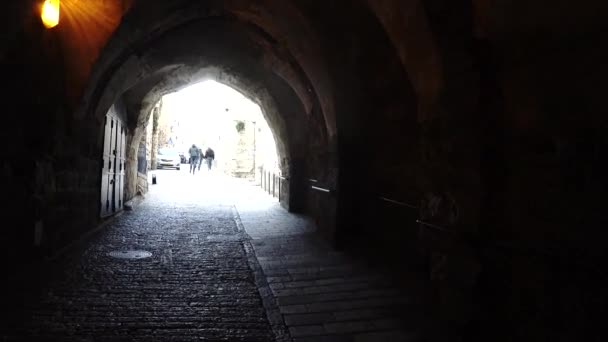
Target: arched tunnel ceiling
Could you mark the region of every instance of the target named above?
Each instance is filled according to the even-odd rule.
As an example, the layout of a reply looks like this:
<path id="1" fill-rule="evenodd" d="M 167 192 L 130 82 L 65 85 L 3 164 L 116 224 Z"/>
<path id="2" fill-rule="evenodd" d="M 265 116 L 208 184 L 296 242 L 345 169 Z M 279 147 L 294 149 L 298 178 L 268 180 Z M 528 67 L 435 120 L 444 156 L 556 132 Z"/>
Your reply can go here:
<path id="1" fill-rule="evenodd" d="M 273 117 L 273 112 L 280 112 L 283 117 L 292 115 L 295 110 L 293 98 L 289 100 L 291 108 L 277 106 L 283 99 L 276 100 L 277 93 L 294 95 L 303 114 L 299 120 L 304 120 L 307 115 L 322 115 L 314 121 L 324 123 L 321 136 L 334 136 L 336 131 L 331 96 L 331 89 L 320 54 L 314 43 L 316 38 L 309 24 L 296 8 L 281 1 L 268 1 L 263 4 L 254 5 L 246 1 L 219 1 L 199 2 L 179 1 L 170 5 L 165 3 L 142 6 L 136 2 L 99 58 L 85 95 L 81 112 L 92 112 L 99 119 L 114 101 L 122 95 L 131 116 L 136 117 L 162 95 L 209 76 L 195 70 L 199 69 L 209 71 L 209 67 L 217 67 L 214 78 L 223 75 L 225 83 L 257 101 L 266 109 L 268 122 L 281 133 L 285 124 L 283 118 Z M 304 32 L 289 32 L 294 23 Z M 276 20 L 274 11 L 280 11 L 282 20 Z M 284 86 L 290 89 L 270 89 Z M 322 110 L 313 112 L 315 105 Z M 275 95 L 272 99 L 265 94 Z"/>
<path id="2" fill-rule="evenodd" d="M 255 101 L 264 109 L 264 113 L 277 139 L 279 153 L 283 156 L 287 155 L 288 148 L 287 144 L 295 145 L 303 143 L 305 132 L 300 129 L 305 123 L 307 113 L 313 115 L 310 111 L 314 98 L 306 89 L 305 85 L 296 78 L 292 78 L 289 84 L 273 67 L 282 61 L 264 46 L 259 46 L 260 39 L 259 35 L 251 32 L 250 28 L 232 20 L 213 19 L 191 22 L 163 34 L 143 52 L 137 56 L 132 56 L 136 61 L 125 64 L 121 73 L 110 82 L 111 94 L 121 95 L 126 106 L 130 124 L 133 129 L 144 126 L 155 103 L 164 95 L 205 79 L 214 79 L 238 90 Z M 284 70 L 290 71 L 289 67 L 282 63 Z M 123 82 L 126 77 L 134 82 Z"/>
<path id="3" fill-rule="evenodd" d="M 258 45 L 263 46 L 268 53 L 263 56 L 264 63 L 272 66 L 272 70 L 288 82 L 303 103 L 307 113 L 318 102 L 328 134 L 332 138 L 336 133 L 335 114 L 332 83 L 325 58 L 327 53 L 319 43 L 325 35 L 327 27 L 318 24 L 321 13 L 328 12 L 329 16 L 338 15 L 345 9 L 342 2 L 319 2 L 276 0 L 215 0 L 203 1 L 183 0 L 150 2 L 150 1 L 123 1 L 133 5 L 109 42 L 98 42 L 99 47 L 106 45 L 88 80 L 89 87 L 85 90 L 81 108 L 77 113 L 77 118 L 94 111 L 101 94 L 97 84 L 104 86 L 121 65 L 131 63 L 142 69 L 141 73 L 149 72 L 144 65 L 139 65 L 136 60 L 129 61 L 130 56 L 140 54 L 162 34 L 188 22 L 213 18 L 231 19 L 250 26 L 250 33 L 256 32 Z M 419 96 L 431 98 L 425 102 L 432 102 L 442 85 L 441 67 L 444 62 L 440 52 L 434 47 L 435 33 L 430 31 L 427 22 L 429 17 L 438 15 L 443 18 L 447 13 L 441 7 L 452 8 L 467 7 L 445 1 L 395 0 L 353 0 L 353 6 L 364 4 L 375 14 L 389 35 L 416 87 Z M 579 25 L 585 15 L 588 23 L 598 23 L 607 6 L 593 0 L 585 0 L 578 6 L 569 6 L 569 1 L 561 0 L 555 3 L 547 1 L 499 1 L 492 5 L 475 0 L 473 4 L 478 29 L 492 36 L 511 35 L 513 31 L 552 30 L 561 19 L 573 13 L 572 19 Z M 133 85 L 139 78 L 129 79 L 124 80 Z M 596 15 L 589 16 L 590 11 Z M 463 13 L 451 14 L 458 16 Z"/>

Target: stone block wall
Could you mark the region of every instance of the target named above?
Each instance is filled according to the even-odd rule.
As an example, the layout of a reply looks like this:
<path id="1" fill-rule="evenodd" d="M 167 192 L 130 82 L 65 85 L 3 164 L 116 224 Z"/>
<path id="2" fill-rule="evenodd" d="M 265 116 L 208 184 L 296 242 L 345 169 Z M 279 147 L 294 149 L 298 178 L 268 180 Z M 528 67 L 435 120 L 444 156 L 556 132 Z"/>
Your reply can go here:
<path id="1" fill-rule="evenodd" d="M 228 129 L 228 134 L 234 134 L 236 137 L 234 146 L 228 147 L 233 151 L 226 151 L 232 156 L 231 160 L 227 160 L 225 164 L 225 168 L 224 172 L 232 176 L 240 178 L 252 178 L 254 175 L 254 163 L 253 159 L 254 135 L 252 122 L 247 121 L 235 120 L 233 129 Z M 240 131 L 235 127 L 241 123 L 242 123 L 242 127 Z"/>
<path id="2" fill-rule="evenodd" d="M 148 192 L 149 186 L 148 178 L 147 174 L 138 173 L 137 184 L 137 191 L 138 195 L 144 195 Z"/>
<path id="3" fill-rule="evenodd" d="M 605 176 L 606 164 L 602 157 L 607 147 L 602 132 L 606 127 L 606 121 L 601 114 L 605 110 L 600 102 L 601 80 L 608 76 L 608 70 L 602 61 L 608 56 L 607 51 L 596 48 L 598 37 L 593 34 L 558 43 L 569 49 L 562 49 L 548 41 L 530 46 L 523 56 L 502 55 L 496 82 L 501 91 L 493 109 L 500 126 L 492 131 L 496 138 L 488 163 L 488 195 L 485 210 L 489 246 L 482 253 L 486 259 L 482 290 L 484 301 L 493 302 L 507 326 L 516 327 L 525 315 L 526 327 L 517 332 L 519 339 L 531 332 L 569 339 L 581 338 L 580 332 L 594 325 L 596 315 L 601 315 L 608 300 L 600 288 L 606 284 L 605 278 L 589 265 L 608 261 L 603 242 L 608 235 L 597 227 L 605 226 L 602 196 L 608 184 Z M 496 296 L 496 289 L 502 289 L 507 296 Z M 548 326 L 560 327 L 551 333 L 546 330 Z M 575 60 L 584 60 L 584 63 L 568 64 Z"/>

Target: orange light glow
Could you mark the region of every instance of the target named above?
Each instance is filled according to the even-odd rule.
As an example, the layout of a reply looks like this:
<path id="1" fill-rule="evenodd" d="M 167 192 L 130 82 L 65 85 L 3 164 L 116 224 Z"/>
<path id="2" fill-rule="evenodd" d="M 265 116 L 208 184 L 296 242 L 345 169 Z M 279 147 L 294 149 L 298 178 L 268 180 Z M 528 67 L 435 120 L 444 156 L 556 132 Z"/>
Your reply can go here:
<path id="1" fill-rule="evenodd" d="M 60 7 L 60 0 L 45 0 L 42 9 L 41 18 L 43 23 L 46 28 L 52 28 L 58 25 L 59 21 Z"/>

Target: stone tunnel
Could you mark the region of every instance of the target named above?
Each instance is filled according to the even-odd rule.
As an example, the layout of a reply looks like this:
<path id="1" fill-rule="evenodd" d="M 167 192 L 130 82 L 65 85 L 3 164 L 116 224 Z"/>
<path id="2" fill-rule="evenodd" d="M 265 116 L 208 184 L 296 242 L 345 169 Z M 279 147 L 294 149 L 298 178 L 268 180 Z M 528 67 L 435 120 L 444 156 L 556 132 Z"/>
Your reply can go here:
<path id="1" fill-rule="evenodd" d="M 604 340 L 607 297 L 605 195 L 608 188 L 608 141 L 602 132 L 608 125 L 605 104 L 608 50 L 606 39 L 608 5 L 605 1 L 527 0 L 361 0 L 311 1 L 289 0 L 186 0 L 164 1 L 116 0 L 61 0 L 59 25 L 49 29 L 39 20 L 44 0 L 6 0 L 0 47 L 1 71 L 7 83 L 2 93 L 7 123 L 1 130 L 7 154 L 1 161 L 3 200 L 1 242 L 5 295 L 12 296 L 40 268 L 62 252 L 77 248 L 116 217 L 102 218 L 100 198 L 107 114 L 111 111 L 121 123 L 125 141 L 121 204 L 143 197 L 137 191 L 137 151 L 153 109 L 162 96 L 207 79 L 235 88 L 260 106 L 276 141 L 282 177 L 281 213 L 311 219 L 320 242 L 347 256 L 388 266 L 387 274 L 406 283 L 412 273 L 424 282 L 429 325 L 446 333 L 439 337 L 423 332 L 415 337 L 368 337 L 368 340 L 447 341 Z M 288 328 L 282 337 L 300 341 L 364 341 L 329 331 L 330 323 L 304 325 L 324 328 L 321 334 Z M 45 336 L 12 333 L 3 325 L 0 336 Z M 41 286 L 53 276 L 35 278 Z M 399 310 L 412 310 L 406 303 Z"/>

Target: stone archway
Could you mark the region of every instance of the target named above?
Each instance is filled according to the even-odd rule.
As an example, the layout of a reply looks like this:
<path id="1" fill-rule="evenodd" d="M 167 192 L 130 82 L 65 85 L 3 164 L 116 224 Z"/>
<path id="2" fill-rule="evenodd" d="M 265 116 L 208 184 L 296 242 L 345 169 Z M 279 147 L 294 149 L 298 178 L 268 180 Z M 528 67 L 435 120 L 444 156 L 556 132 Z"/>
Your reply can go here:
<path id="1" fill-rule="evenodd" d="M 98 94 L 97 101 L 91 97 L 92 103 L 96 103 L 91 112 L 97 119 L 107 106 L 119 102 L 125 106 L 128 126 L 125 200 L 132 198 L 136 194 L 137 174 L 137 149 L 153 107 L 163 95 L 204 80 L 214 80 L 231 87 L 248 97 L 260 106 L 272 132 L 276 138 L 278 153 L 283 174 L 287 176 L 283 187 L 288 195 L 303 182 L 302 175 L 293 177 L 293 161 L 300 162 L 306 158 L 308 139 L 311 135 L 326 140 L 327 134 L 323 119 L 313 121 L 323 125 L 310 125 L 310 115 L 318 116 L 322 112 L 307 113 L 308 102 L 313 101 L 315 97 L 308 93 L 303 101 L 289 82 L 275 73 L 269 61 L 277 60 L 262 47 L 251 42 L 248 29 L 240 24 L 229 21 L 207 21 L 201 20 L 173 29 L 148 46 L 140 55 L 133 56 L 113 73 L 106 84 L 99 84 L 90 94 Z M 301 199 L 287 195 L 285 206 L 295 209 Z"/>
<path id="2" fill-rule="evenodd" d="M 252 84 L 247 81 L 236 78 L 227 74 L 217 67 L 208 67 L 194 70 L 190 67 L 185 67 L 174 71 L 163 81 L 157 84 L 145 95 L 143 101 L 146 105 L 141 107 L 136 127 L 129 132 L 128 139 L 127 162 L 127 178 L 126 185 L 127 197 L 135 196 L 137 175 L 136 166 L 137 148 L 142 138 L 147 121 L 150 117 L 154 105 L 162 96 L 200 82 L 212 80 L 236 90 L 260 106 L 263 116 L 269 123 L 269 127 L 275 139 L 277 151 L 282 172 L 287 175 L 289 171 L 288 166 L 294 144 L 304 143 L 304 136 L 289 136 L 287 125 L 279 112 L 278 104 L 266 89 L 261 88 L 251 91 Z"/>

